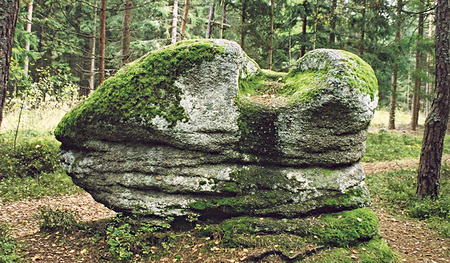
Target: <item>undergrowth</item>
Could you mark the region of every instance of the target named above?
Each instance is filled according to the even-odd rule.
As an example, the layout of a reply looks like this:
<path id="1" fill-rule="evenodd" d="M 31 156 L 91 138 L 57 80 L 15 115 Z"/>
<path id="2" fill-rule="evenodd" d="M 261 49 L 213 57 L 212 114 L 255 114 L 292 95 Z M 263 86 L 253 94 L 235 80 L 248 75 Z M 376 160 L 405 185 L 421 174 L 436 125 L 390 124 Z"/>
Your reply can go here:
<path id="1" fill-rule="evenodd" d="M 19 257 L 17 254 L 17 250 L 18 248 L 17 243 L 10 235 L 9 227 L 7 223 L 3 222 L 0 222 L 0 262 L 17 262 L 19 261 Z"/>
<path id="2" fill-rule="evenodd" d="M 387 211 L 394 214 L 405 214 L 410 217 L 424 220 L 435 230 L 441 234 L 444 238 L 450 238 L 450 163 L 444 163 L 442 167 L 440 182 L 440 192 L 438 200 L 433 200 L 428 198 L 422 199 L 415 196 L 417 177 L 417 171 L 414 169 L 407 169 L 369 175 L 366 178 L 366 182 L 370 190 L 373 204 L 375 206 L 381 207 Z"/>
<path id="3" fill-rule="evenodd" d="M 417 159 L 420 155 L 422 144 L 422 136 L 403 133 L 396 133 L 390 132 L 384 129 L 381 129 L 377 132 L 369 132 L 366 144 L 366 153 L 362 160 L 364 162 L 391 161 L 401 159 L 412 158 Z M 450 137 L 445 137 L 444 150 L 444 154 L 450 154 Z"/>

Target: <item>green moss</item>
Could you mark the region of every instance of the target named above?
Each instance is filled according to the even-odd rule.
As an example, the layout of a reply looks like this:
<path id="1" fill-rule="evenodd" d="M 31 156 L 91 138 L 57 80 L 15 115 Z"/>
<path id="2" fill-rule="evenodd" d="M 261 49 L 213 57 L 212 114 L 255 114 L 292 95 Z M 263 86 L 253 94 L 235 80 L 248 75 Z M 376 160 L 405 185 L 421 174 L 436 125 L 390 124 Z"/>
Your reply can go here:
<path id="1" fill-rule="evenodd" d="M 77 134 L 83 134 L 83 127 L 87 124 L 95 124 L 99 122 L 115 124 L 125 122 L 136 123 L 141 126 L 147 127 L 151 125 L 151 120 L 157 116 L 164 118 L 172 128 L 178 121 L 186 121 L 188 117 L 180 104 L 181 96 L 181 90 L 174 85 L 175 80 L 195 66 L 205 61 L 212 61 L 216 55 L 224 52 L 223 47 L 215 45 L 212 42 L 205 40 L 179 42 L 175 44 L 153 52 L 123 68 L 114 76 L 108 79 L 83 103 L 64 116 L 54 133 L 59 140 L 65 137 L 73 137 Z"/>
<path id="2" fill-rule="evenodd" d="M 369 209 L 361 208 L 323 216 L 320 220 L 323 224 L 323 226 L 315 227 L 313 231 L 318 238 L 320 244 L 336 246 L 342 247 L 350 245 L 354 245 L 361 241 L 367 241 L 378 235 L 378 219 L 373 211 Z"/>
<path id="3" fill-rule="evenodd" d="M 339 213 L 329 214 L 325 216 L 287 219 L 248 217 L 238 217 L 225 220 L 219 225 L 215 227 L 208 227 L 208 231 L 203 232 L 205 235 L 209 235 L 216 231 L 221 233 L 223 245 L 229 247 L 238 247 L 247 244 L 252 235 L 279 235 L 288 234 L 302 239 L 302 243 L 312 243 L 332 247 L 345 247 L 358 244 L 361 242 L 368 241 L 378 236 L 378 220 L 374 212 L 369 209 L 356 209 Z"/>
<path id="4" fill-rule="evenodd" d="M 336 211 L 357 208 L 367 206 L 369 202 L 367 193 L 360 189 L 352 189 L 343 194 L 338 192 L 334 195 L 325 195 L 317 197 L 304 201 L 293 201 L 298 199 L 303 195 L 291 190 L 298 187 L 302 188 L 304 183 L 296 180 L 295 178 L 289 179 L 286 175 L 271 167 L 265 167 L 251 166 L 236 171 L 230 174 L 231 181 L 226 182 L 220 181 L 216 182 L 217 190 L 224 196 L 221 198 L 210 199 L 206 201 L 198 201 L 191 203 L 190 207 L 195 210 L 205 211 L 206 210 L 210 213 L 224 213 L 228 215 L 247 215 L 270 214 L 283 215 L 289 217 L 314 213 L 325 211 Z M 318 180 L 322 177 L 331 175 L 334 170 L 317 168 L 311 168 L 309 172 L 307 169 L 307 176 L 313 176 Z"/>
<path id="5" fill-rule="evenodd" d="M 370 65 L 355 54 L 346 51 L 340 50 L 347 57 L 346 64 L 350 70 L 347 70 L 343 76 L 344 79 L 352 86 L 356 87 L 356 90 L 362 93 L 369 94 L 372 100 L 378 95 L 378 82 L 374 71 Z"/>
<path id="6" fill-rule="evenodd" d="M 370 240 L 370 241 L 358 243 L 358 245 L 353 247 L 329 247 L 321 251 L 317 254 L 311 258 L 307 258 L 300 262 L 323 263 L 339 262 L 346 263 L 360 262 L 367 263 L 389 263 L 400 262 L 399 256 L 392 250 L 391 250 L 387 244 L 383 239 L 377 237 Z M 358 253 L 353 253 L 358 250 Z"/>
<path id="7" fill-rule="evenodd" d="M 257 74 L 253 75 L 244 79 L 240 79 L 239 84 L 239 97 L 245 97 L 249 95 L 253 96 L 257 96 L 265 94 L 283 94 L 285 84 L 283 79 L 288 73 L 277 72 L 266 70 L 262 70 Z"/>
<path id="8" fill-rule="evenodd" d="M 316 60 L 317 66 L 303 70 L 299 67 L 293 69 L 288 74 L 265 71 L 261 71 L 257 74 L 246 79 L 240 79 L 239 90 L 239 97 L 243 98 L 249 95 L 254 96 L 265 94 L 275 94 L 289 98 L 290 102 L 307 102 L 319 95 L 321 90 L 328 85 L 330 79 L 338 80 L 339 82 L 354 88 L 357 92 L 369 94 L 373 100 L 377 94 L 378 90 L 377 80 L 374 72 L 370 65 L 354 54 L 341 50 L 340 52 L 344 55 L 343 64 L 339 64 L 331 65 L 327 53 L 318 52 L 308 53 L 303 59 Z M 297 63 L 302 64 L 301 60 Z"/>

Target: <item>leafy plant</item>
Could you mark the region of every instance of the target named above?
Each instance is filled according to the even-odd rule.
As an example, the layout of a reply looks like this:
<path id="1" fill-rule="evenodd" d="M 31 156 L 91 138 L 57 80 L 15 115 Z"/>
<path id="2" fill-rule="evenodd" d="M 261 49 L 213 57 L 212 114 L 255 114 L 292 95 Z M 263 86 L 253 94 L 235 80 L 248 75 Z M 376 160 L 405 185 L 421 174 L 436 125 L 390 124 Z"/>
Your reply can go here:
<path id="1" fill-rule="evenodd" d="M 47 232 L 54 232 L 59 231 L 65 233 L 70 232 L 77 229 L 78 225 L 77 221 L 78 215 L 72 211 L 61 209 L 54 209 L 47 207 L 40 207 L 38 215 L 37 213 L 37 218 L 41 220 L 40 231 Z"/>
<path id="2" fill-rule="evenodd" d="M 12 238 L 10 236 L 9 226 L 6 223 L 2 222 L 0 224 L 0 262 L 16 262 L 19 260 L 19 256 L 16 253 L 17 249 L 17 245 L 15 240 Z"/>
<path id="3" fill-rule="evenodd" d="M 163 247 L 167 247 L 172 242 L 170 236 L 164 236 L 166 235 L 159 236 L 155 233 L 159 231 L 170 228 L 170 224 L 157 222 L 147 223 L 136 217 L 124 216 L 120 214 L 107 226 L 106 233 L 106 241 L 109 246 L 109 250 L 115 258 L 121 261 L 125 261 L 131 259 L 134 254 L 147 254 L 152 253 L 151 246 L 159 242 Z"/>
<path id="4" fill-rule="evenodd" d="M 36 177 L 43 173 L 52 173 L 59 169 L 59 160 L 57 156 L 58 147 L 59 147 L 58 143 L 54 140 L 44 138 L 40 138 L 29 141 L 25 140 L 22 141 L 14 148 L 12 141 L 5 138 L 6 145 L 0 151 L 0 179 L 6 177 L 14 176 L 23 177 Z"/>

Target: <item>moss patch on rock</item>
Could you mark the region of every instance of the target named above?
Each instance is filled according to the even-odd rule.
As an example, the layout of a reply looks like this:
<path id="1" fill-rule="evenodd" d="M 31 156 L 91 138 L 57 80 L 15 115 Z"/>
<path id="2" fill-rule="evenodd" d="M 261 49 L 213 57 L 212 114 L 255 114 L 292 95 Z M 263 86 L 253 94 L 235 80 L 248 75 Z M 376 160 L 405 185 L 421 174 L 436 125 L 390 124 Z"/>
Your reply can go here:
<path id="1" fill-rule="evenodd" d="M 353 53 L 341 50 L 334 52 L 339 52 L 340 58 L 336 60 L 330 57 L 329 53 L 318 50 L 314 52 L 309 52 L 297 62 L 297 66 L 292 69 L 288 74 L 262 70 L 257 74 L 240 80 L 239 89 L 239 95 L 241 98 L 266 94 L 274 94 L 289 98 L 289 102 L 307 102 L 319 94 L 322 89 L 331 84 L 344 85 L 348 85 L 357 92 L 370 95 L 372 101 L 377 96 L 378 88 L 378 83 L 374 72 L 370 65 Z"/>
<path id="2" fill-rule="evenodd" d="M 364 207 L 369 204 L 369 194 L 362 188 L 352 188 L 342 194 L 338 191 L 329 193 L 311 198 L 306 198 L 307 195 L 313 194 L 313 192 L 298 193 L 295 189 L 303 189 L 306 181 L 298 180 L 294 178 L 289 178 L 284 174 L 273 168 L 255 166 L 241 169 L 230 174 L 231 181 L 225 181 L 217 182 L 216 188 L 222 195 L 222 197 L 211 198 L 207 200 L 202 200 L 193 202 L 189 205 L 191 209 L 201 214 L 223 214 L 224 216 L 241 215 L 268 215 L 292 217 L 302 215 L 315 214 L 321 212 L 339 211 L 349 209 Z M 331 177 L 332 170 L 323 168 L 312 168 L 307 170 L 308 176 L 319 177 L 327 176 Z"/>
<path id="3" fill-rule="evenodd" d="M 262 236 L 269 235 L 289 234 L 295 236 L 296 242 L 303 243 L 312 243 L 329 247 L 345 247 L 357 244 L 361 242 L 368 241 L 378 236 L 378 219 L 372 210 L 365 208 L 362 208 L 325 215 L 327 216 L 286 219 L 272 218 L 238 217 L 225 220 L 220 224 L 216 225 L 208 225 L 201 228 L 203 237 L 211 235 L 215 232 L 219 232 L 222 236 L 222 245 L 228 247 L 237 247 L 251 243 L 246 237 L 250 237 L 254 235 Z"/>
<path id="4" fill-rule="evenodd" d="M 65 115 L 54 132 L 59 141 L 65 137 L 73 137 L 77 134 L 81 134 L 82 127 L 88 124 L 95 124 L 99 122 L 105 122 L 113 124 L 127 122 L 146 127 L 150 126 L 153 118 L 159 116 L 166 120 L 169 127 L 173 127 L 179 121 L 186 121 L 188 117 L 180 104 L 181 96 L 181 90 L 173 84 L 180 75 L 186 74 L 193 67 L 205 61 L 212 61 L 215 56 L 224 52 L 224 48 L 206 40 L 193 40 L 180 42 L 150 53 L 146 56 L 126 66 L 118 71 L 116 75 L 108 79 L 84 102 Z"/>

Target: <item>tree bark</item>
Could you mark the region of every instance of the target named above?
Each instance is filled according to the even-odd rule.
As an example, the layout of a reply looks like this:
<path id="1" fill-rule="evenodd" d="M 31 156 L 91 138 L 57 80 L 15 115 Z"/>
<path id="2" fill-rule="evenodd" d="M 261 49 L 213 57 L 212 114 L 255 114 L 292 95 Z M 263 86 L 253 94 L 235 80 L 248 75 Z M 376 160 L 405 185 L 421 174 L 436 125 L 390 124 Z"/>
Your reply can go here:
<path id="1" fill-rule="evenodd" d="M 364 43 L 365 39 L 365 27 L 366 5 L 366 0 L 363 1 L 362 18 L 361 20 L 362 22 L 360 36 L 360 41 L 359 52 L 361 56 L 364 53 L 365 47 Z"/>
<path id="2" fill-rule="evenodd" d="M 270 29 L 269 36 L 270 34 L 269 52 L 269 70 L 272 70 L 273 62 L 273 51 L 274 47 L 273 43 L 274 27 L 274 0 L 271 0 L 271 4 L 270 19 Z"/>
<path id="3" fill-rule="evenodd" d="M 0 3 L 0 28 L 1 26 L 0 35 L 0 62 L 1 66 L 0 73 L 0 129 L 2 124 L 3 116 L 3 111 L 6 99 L 7 91 L 7 84 L 9 73 L 11 58 L 12 48 L 14 36 L 17 20 L 19 8 L 19 4 L 20 0 L 5 0 Z"/>
<path id="4" fill-rule="evenodd" d="M 87 94 L 81 94 L 87 96 L 95 90 L 95 62 L 96 56 L 95 58 L 96 48 L 96 25 L 95 27 L 97 20 L 97 9 L 96 4 L 97 6 L 97 0 L 93 8 L 94 18 L 94 28 L 90 37 L 90 60 L 89 81 L 89 90 L 86 92 L 82 92 Z"/>
<path id="5" fill-rule="evenodd" d="M 303 4 L 304 9 L 305 13 L 302 22 L 302 41 L 305 42 L 306 42 L 307 28 L 307 11 L 306 13 L 307 7 L 307 1 L 304 1 Z M 300 57 L 303 57 L 306 53 L 306 45 L 304 44 L 302 44 L 300 50 L 301 48 Z"/>
<path id="6" fill-rule="evenodd" d="M 214 0 L 212 0 L 211 4 L 210 5 L 210 9 L 208 19 L 206 34 L 206 39 L 210 39 L 212 31 L 213 22 L 214 18 L 214 14 L 215 8 Z"/>
<path id="7" fill-rule="evenodd" d="M 184 40 L 185 36 L 185 32 L 188 16 L 189 10 L 189 6 L 190 0 L 186 0 L 185 3 L 183 19 L 181 29 L 181 33 L 180 40 Z"/>
<path id="8" fill-rule="evenodd" d="M 221 23 L 220 34 L 219 38 L 221 39 L 223 38 L 224 30 L 225 30 L 224 26 L 227 22 L 227 2 L 224 0 L 222 0 L 222 18 Z"/>
<path id="9" fill-rule="evenodd" d="M 242 0 L 241 15 L 241 22 L 240 39 L 240 45 L 243 50 L 245 50 L 244 46 L 245 44 L 245 40 L 246 24 L 245 26 L 246 20 L 247 4 L 246 0 Z"/>
<path id="10" fill-rule="evenodd" d="M 101 0 L 100 19 L 100 36 L 99 51 L 100 55 L 99 62 L 99 84 L 100 86 L 103 82 L 105 78 L 105 43 L 106 23 L 106 10 L 107 0 Z"/>
<path id="11" fill-rule="evenodd" d="M 172 27 L 172 36 L 171 43 L 173 44 L 177 42 L 177 33 L 178 15 L 178 0 L 174 0 L 173 12 Z"/>
<path id="12" fill-rule="evenodd" d="M 436 65 L 436 82 L 435 87 L 436 91 L 436 95 L 433 101 L 430 112 L 426 120 L 418 173 L 416 195 L 422 198 L 428 196 L 433 198 L 437 198 L 439 194 L 441 164 L 444 140 L 449 116 L 449 112 L 450 66 L 450 1 L 446 0 L 438 0 L 436 10 L 436 24 L 435 43 Z"/>
<path id="13" fill-rule="evenodd" d="M 412 107 L 413 107 L 411 123 L 411 127 L 412 131 L 416 131 L 418 123 L 420 107 L 420 101 L 421 83 L 421 79 L 419 75 L 422 68 L 422 59 L 423 53 L 420 47 L 417 47 L 416 54 L 416 72 L 414 89 L 413 98 L 413 103 Z M 424 17 L 423 13 L 421 12 L 418 19 L 418 42 L 422 41 L 424 32 L 424 21 L 423 17 Z"/>
<path id="14" fill-rule="evenodd" d="M 335 41 L 336 21 L 336 16 L 337 0 L 332 0 L 331 11 L 330 31 L 329 42 L 334 45 Z"/>
<path id="15" fill-rule="evenodd" d="M 122 66 L 129 62 L 130 56 L 130 52 L 131 32 L 131 28 L 132 4 L 133 6 L 132 0 L 124 0 L 123 22 L 122 25 Z"/>
<path id="16" fill-rule="evenodd" d="M 317 27 L 319 20 L 318 22 L 319 14 L 319 6 L 320 2 L 318 1 L 317 0 L 314 10 L 314 19 L 313 36 L 313 44 L 312 48 L 313 50 L 316 49 L 317 37 Z"/>
<path id="17" fill-rule="evenodd" d="M 398 64 L 395 60 L 393 67 L 392 86 L 390 104 L 389 119 L 389 123 L 388 128 L 391 129 L 395 129 L 395 116 L 397 103 L 396 102 L 397 95 L 398 69 Z M 402 9 L 403 3 L 402 5 L 402 0 L 398 0 L 397 3 L 397 12 L 396 27 L 395 39 L 394 41 L 397 46 L 400 40 L 401 36 L 401 17 Z"/>
<path id="18" fill-rule="evenodd" d="M 28 4 L 28 11 L 27 22 L 26 31 L 30 33 L 31 33 L 32 20 L 33 8 L 33 1 L 31 0 Z M 26 52 L 25 58 L 24 69 L 24 73 L 25 77 L 28 77 L 29 65 L 29 57 L 27 53 L 30 51 L 30 43 L 28 39 L 26 42 L 25 48 Z"/>

